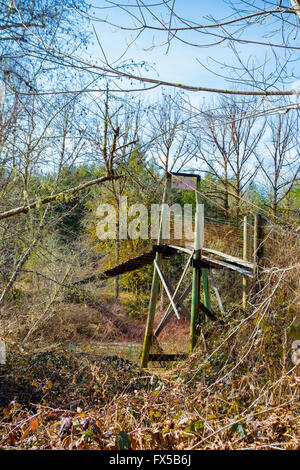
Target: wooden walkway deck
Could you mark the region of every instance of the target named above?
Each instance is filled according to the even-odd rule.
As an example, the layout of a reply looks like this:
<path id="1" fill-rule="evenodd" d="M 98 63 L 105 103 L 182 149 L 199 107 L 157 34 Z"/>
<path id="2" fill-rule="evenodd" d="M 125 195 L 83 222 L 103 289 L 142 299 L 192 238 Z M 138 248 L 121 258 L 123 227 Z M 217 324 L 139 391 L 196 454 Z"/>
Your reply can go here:
<path id="1" fill-rule="evenodd" d="M 158 251 L 162 253 L 162 258 L 167 259 L 181 253 L 192 255 L 193 249 L 189 247 L 185 247 L 172 245 L 153 245 L 152 249 L 142 254 L 127 260 L 113 267 L 83 279 L 75 282 L 74 284 L 83 284 L 97 280 L 109 278 L 131 272 L 141 268 L 147 265 L 152 264 Z M 202 248 L 202 258 L 201 263 L 203 268 L 222 269 L 227 269 L 235 271 L 245 276 L 252 278 L 254 266 L 252 263 L 212 249 Z"/>

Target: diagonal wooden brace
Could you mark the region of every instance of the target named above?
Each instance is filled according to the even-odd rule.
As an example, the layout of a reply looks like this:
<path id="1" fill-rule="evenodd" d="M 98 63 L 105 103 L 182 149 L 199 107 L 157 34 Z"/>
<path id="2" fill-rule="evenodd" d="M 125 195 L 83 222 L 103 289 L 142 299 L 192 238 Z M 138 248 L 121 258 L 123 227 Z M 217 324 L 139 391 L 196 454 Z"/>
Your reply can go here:
<path id="1" fill-rule="evenodd" d="M 157 338 L 164 328 L 169 322 L 174 314 L 174 310 L 172 308 L 171 310 L 167 310 L 166 313 L 157 328 L 154 334 Z M 179 299 L 175 297 L 174 301 L 181 307 L 184 314 L 189 321 L 190 319 L 190 315 L 186 308 L 183 306 L 183 302 L 187 296 L 191 291 L 192 287 L 192 284 L 190 284 L 183 294 L 181 296 Z"/>
<path id="2" fill-rule="evenodd" d="M 154 265 L 161 280 L 163 286 L 167 294 L 172 305 L 174 311 L 178 319 L 180 319 L 180 316 L 177 310 L 177 308 L 175 304 L 171 294 L 169 290 L 169 287 L 164 277 L 156 260 L 154 260 Z"/>

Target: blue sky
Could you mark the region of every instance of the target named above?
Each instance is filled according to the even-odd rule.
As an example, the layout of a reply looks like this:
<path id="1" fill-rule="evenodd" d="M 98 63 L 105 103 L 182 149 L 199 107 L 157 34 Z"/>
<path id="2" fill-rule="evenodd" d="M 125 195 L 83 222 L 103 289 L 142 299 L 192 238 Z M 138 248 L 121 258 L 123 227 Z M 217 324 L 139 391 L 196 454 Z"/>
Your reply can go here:
<path id="1" fill-rule="evenodd" d="M 148 30 L 141 35 L 130 47 L 122 59 L 126 61 L 132 60 L 136 62 L 145 61 L 154 67 L 155 71 L 142 71 L 143 75 L 167 81 L 189 85 L 219 88 L 234 88 L 234 84 L 222 77 L 210 72 L 200 65 L 198 60 L 205 66 L 228 76 L 228 70 L 217 65 L 214 61 L 235 65 L 239 64 L 227 42 L 211 47 L 193 47 L 174 40 L 168 49 L 166 44 L 162 45 L 166 39 L 166 34 Z M 176 13 L 180 16 L 200 24 L 214 23 L 212 18 L 220 20 L 232 18 L 233 13 L 225 0 L 204 1 L 196 0 L 176 0 Z M 121 30 L 102 21 L 95 21 L 91 22 L 96 31 L 109 63 L 116 61 L 124 52 L 127 46 L 133 39 L 136 33 Z M 236 47 L 245 65 L 249 59 L 255 67 L 264 63 L 268 53 L 271 60 L 266 67 L 266 72 L 270 73 L 274 64 L 274 57 L 270 46 L 259 46 L 235 43 Z M 109 4 L 103 0 L 94 0 L 94 13 L 96 17 L 101 18 L 118 25 L 134 26 L 134 23 L 124 11 L 115 8 L 101 9 Z M 242 32 L 240 38 L 251 40 L 264 40 L 263 36 L 268 32 L 268 23 L 258 23 Z M 203 100 L 213 106 L 213 99 L 218 95 L 200 92 L 190 92 L 189 94 L 192 104 L 196 107 L 200 106 Z M 88 52 L 92 61 L 104 60 L 98 43 L 94 39 L 94 44 L 89 47 Z M 153 101 L 160 98 L 160 89 L 143 93 L 143 100 Z M 197 32 L 187 32 L 183 38 L 193 41 L 201 41 L 202 35 Z M 282 39 L 280 31 L 264 39 L 282 45 Z M 296 73 L 295 78 L 281 87 L 292 88 L 293 80 L 300 87 L 299 78 Z M 266 99 L 264 105 L 266 109 L 271 111 L 277 106 L 271 103 L 271 99 Z M 275 49 L 278 58 L 286 51 L 283 49 Z M 123 4 L 135 4 L 134 0 L 122 0 Z M 214 40 L 209 36 L 203 36 L 205 43 Z M 299 38 L 295 36 L 293 43 L 299 47 Z M 248 89 L 244 83 L 236 85 L 241 89 Z M 144 0 L 146 4 L 153 4 L 156 0 Z M 157 15 L 163 14 L 160 6 L 156 11 Z M 271 24 L 271 29 L 275 28 L 279 23 Z M 261 143 L 263 145 L 267 136 L 267 132 Z M 296 72 L 298 67 L 298 61 L 294 65 Z M 296 98 L 291 97 L 291 103 L 295 102 Z M 257 126 L 262 125 L 258 121 Z M 134 85 L 140 87 L 139 83 Z M 151 47 L 154 43 L 156 47 Z"/>
<path id="2" fill-rule="evenodd" d="M 224 62 L 232 65 L 237 63 L 233 53 L 225 43 L 212 47 L 199 48 L 184 44 L 174 39 L 169 49 L 164 44 L 166 37 L 165 33 L 154 33 L 148 30 L 141 35 L 130 47 L 122 60 L 145 61 L 154 67 L 155 71 L 147 72 L 153 77 L 172 82 L 209 87 L 224 88 L 232 88 L 232 84 L 225 79 L 210 72 L 200 65 L 198 61 L 202 62 L 206 67 L 222 73 L 222 68 L 213 61 Z M 217 0 L 209 2 L 198 0 L 177 0 L 175 9 L 178 14 L 189 20 L 194 20 L 199 23 L 206 24 L 211 21 L 209 17 L 223 19 L 232 15 L 232 11 L 224 0 Z M 124 53 L 126 46 L 134 38 L 136 33 L 120 30 L 103 22 L 92 21 L 109 62 L 115 61 Z M 93 0 L 95 17 L 101 18 L 118 25 L 133 25 L 133 20 L 123 11 L 115 8 L 103 9 L 108 4 L 103 0 Z M 269 47 L 237 44 L 236 47 L 245 63 L 250 57 L 252 62 L 256 66 L 264 62 L 266 52 L 271 52 Z M 258 39 L 263 30 L 261 25 L 254 25 L 243 35 L 248 39 Z M 88 51 L 93 61 L 103 58 L 100 48 L 95 39 L 94 45 L 90 46 Z M 184 38 L 193 41 L 201 41 L 202 35 L 193 33 L 185 33 Z M 199 103 L 206 94 L 200 93 L 190 93 L 194 103 Z M 280 33 L 271 39 L 280 43 Z M 214 38 L 203 36 L 205 42 L 211 42 Z M 132 0 L 124 0 L 123 4 L 134 4 Z M 158 15 L 164 11 L 159 7 L 156 11 Z M 147 92 L 152 95 L 158 92 Z M 246 88 L 241 84 L 239 88 Z M 147 0 L 146 4 L 153 3 Z M 151 47 L 153 43 L 157 47 Z M 147 75 L 146 71 L 142 74 Z"/>
<path id="3" fill-rule="evenodd" d="M 159 44 L 165 42 L 165 34 L 156 33 L 155 38 L 152 32 L 145 32 L 130 48 L 123 59 L 132 59 L 137 62 L 141 61 L 145 61 L 154 66 L 159 78 L 169 81 L 173 81 L 177 83 L 186 83 L 197 86 L 200 82 L 210 87 L 212 79 L 217 82 L 222 82 L 200 67 L 197 58 L 202 61 L 207 61 L 212 52 L 215 59 L 222 60 L 226 54 L 225 47 L 218 47 L 218 54 L 210 48 L 200 49 L 191 47 L 174 41 L 167 52 L 167 46 L 151 47 L 152 43 Z M 112 26 L 94 21 L 93 23 L 106 55 L 109 61 L 114 61 L 122 55 L 128 43 L 135 37 L 134 33 L 119 31 Z M 204 17 L 208 15 L 213 15 L 226 16 L 229 10 L 225 6 L 224 1 L 217 1 L 213 2 L 213 8 L 206 7 L 206 11 L 202 7 L 208 2 L 202 2 L 194 0 L 185 1 L 181 0 L 176 2 L 176 6 L 178 13 L 182 14 L 187 18 L 196 18 L 205 21 Z M 130 20 L 126 13 L 116 10 L 101 10 L 95 9 L 96 16 L 101 16 L 116 24 L 129 24 Z M 94 60 L 101 55 L 97 42 L 95 41 L 94 46 L 88 49 Z M 106 4 L 101 0 L 95 0 L 94 5 L 100 7 Z M 200 12 L 199 4 L 202 4 Z"/>

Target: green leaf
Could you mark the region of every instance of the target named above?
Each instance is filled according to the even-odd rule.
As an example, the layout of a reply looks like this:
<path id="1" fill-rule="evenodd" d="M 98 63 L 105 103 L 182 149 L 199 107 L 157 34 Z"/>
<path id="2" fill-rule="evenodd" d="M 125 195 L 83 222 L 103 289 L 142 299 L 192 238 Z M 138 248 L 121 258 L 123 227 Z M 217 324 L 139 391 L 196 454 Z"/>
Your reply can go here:
<path id="1" fill-rule="evenodd" d="M 116 439 L 116 446 L 117 450 L 130 450 L 131 448 L 131 440 L 127 433 L 123 431 L 120 431 L 120 432 Z"/>
<path id="2" fill-rule="evenodd" d="M 204 425 L 202 421 L 199 420 L 194 423 L 195 428 L 197 431 L 203 429 L 204 427 Z"/>
<path id="3" fill-rule="evenodd" d="M 242 424 L 235 423 L 231 428 L 232 433 L 233 432 L 237 432 L 237 433 L 240 437 L 244 437 L 245 436 L 245 432 L 243 427 Z"/>
<path id="4" fill-rule="evenodd" d="M 184 433 L 189 434 L 193 434 L 195 431 L 194 426 L 195 425 L 191 424 L 189 425 L 184 429 Z"/>

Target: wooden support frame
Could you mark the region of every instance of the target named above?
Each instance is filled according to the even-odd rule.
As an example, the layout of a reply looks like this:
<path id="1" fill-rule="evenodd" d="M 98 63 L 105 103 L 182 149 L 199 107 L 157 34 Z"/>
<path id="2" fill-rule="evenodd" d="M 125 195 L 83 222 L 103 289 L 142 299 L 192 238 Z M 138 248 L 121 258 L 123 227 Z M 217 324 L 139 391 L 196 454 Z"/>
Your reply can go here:
<path id="1" fill-rule="evenodd" d="M 157 270 L 154 265 L 153 277 L 150 298 L 149 308 L 146 327 L 141 360 L 141 367 L 143 368 L 147 367 L 149 358 L 149 354 L 152 340 L 152 335 L 155 313 L 157 301 L 159 290 L 159 275 Z M 169 193 L 171 186 L 171 176 L 168 172 L 166 175 L 166 182 L 163 197 L 163 209 L 161 215 L 160 221 L 160 225 L 158 237 L 158 245 L 162 245 L 163 237 L 164 210 L 167 202 Z M 163 255 L 157 251 L 155 259 L 157 264 Z"/>
<path id="2" fill-rule="evenodd" d="M 165 314 L 157 328 L 154 333 L 155 338 L 156 337 L 160 336 L 159 335 L 171 319 L 174 313 L 174 311 L 173 310 L 168 308 Z M 192 288 L 192 284 L 190 284 L 182 295 L 178 300 L 176 296 L 175 295 L 174 301 L 178 303 L 178 304 L 182 309 L 183 302 L 190 292 L 191 292 Z M 190 321 L 190 314 L 186 311 L 188 310 L 184 309 L 183 312 L 187 319 Z"/>
<path id="3" fill-rule="evenodd" d="M 162 319 L 155 332 L 155 336 L 158 336 L 164 327 L 169 321 L 171 318 L 173 314 L 173 309 L 170 313 L 171 304 L 172 303 L 170 303 Z M 179 281 L 176 287 L 172 298 L 176 301 L 178 292 L 184 278 L 189 267 L 191 259 L 192 259 L 192 255 L 191 253 Z M 182 295 L 180 299 L 181 303 L 184 299 L 184 294 Z"/>
<path id="4" fill-rule="evenodd" d="M 188 311 L 185 307 L 183 303 L 184 300 L 191 290 L 190 285 L 183 294 L 182 296 L 176 295 L 175 294 L 173 289 L 167 282 L 166 284 L 168 289 L 172 297 L 172 299 L 175 297 L 176 302 L 184 314 L 186 318 L 190 319 L 190 315 Z M 174 313 L 176 313 L 174 309 L 175 308 L 169 310 L 172 311 L 172 315 Z M 170 305 L 173 307 L 172 303 L 170 301 Z M 180 319 L 179 317 L 176 318 Z"/>
<path id="5" fill-rule="evenodd" d="M 253 269 L 253 263 L 247 260 L 241 259 L 236 257 L 213 249 L 209 249 L 204 247 L 202 251 L 209 254 L 215 255 L 219 257 L 224 258 L 224 260 L 242 267 L 250 269 Z"/>
<path id="6" fill-rule="evenodd" d="M 180 315 L 177 310 L 177 308 L 174 302 L 170 291 L 170 287 L 164 277 L 156 260 L 154 260 L 154 265 L 156 269 L 161 280 L 163 286 L 166 292 L 174 311 L 176 316 L 177 316 L 178 320 L 180 319 Z"/>
<path id="7" fill-rule="evenodd" d="M 253 272 L 245 268 L 240 267 L 230 263 L 211 258 L 202 255 L 202 259 L 211 263 L 215 264 L 217 266 L 212 266 L 213 268 L 217 267 L 222 268 L 222 267 L 234 271 L 247 277 L 253 278 Z"/>
<path id="8" fill-rule="evenodd" d="M 249 276 L 252 263 L 248 262 L 244 252 L 243 260 L 212 250 L 205 250 L 226 259 L 226 262 L 204 256 L 202 261 L 202 256 L 204 232 L 204 206 L 200 202 L 200 177 L 196 175 L 190 175 L 197 178 L 196 203 L 195 234 L 193 251 L 184 247 L 169 245 L 163 246 L 163 235 L 164 213 L 168 198 L 168 194 L 171 188 L 171 173 L 166 174 L 166 183 L 163 197 L 159 231 L 157 243 L 153 248 L 154 261 L 154 267 L 147 322 L 142 352 L 141 363 L 142 368 L 147 367 L 149 359 L 155 361 L 156 354 L 150 354 L 151 344 L 156 341 L 158 336 L 174 314 L 180 319 L 178 307 L 190 321 L 190 340 L 189 351 L 193 352 L 199 333 L 200 310 L 209 318 L 213 320 L 219 320 L 210 309 L 209 275 L 216 294 L 221 312 L 225 313 L 211 268 L 226 268 L 238 271 L 244 276 Z M 168 283 L 161 270 L 160 261 L 163 257 L 172 256 L 178 252 L 186 253 L 190 256 L 178 283 L 174 290 Z M 169 304 L 162 320 L 153 335 L 153 328 L 160 281 L 169 298 Z M 192 282 L 180 297 L 179 289 L 190 265 L 192 268 Z M 192 290 L 191 315 L 187 310 L 183 302 Z M 200 295 L 201 283 L 202 279 L 204 297 L 202 304 Z M 246 245 L 244 236 L 244 251 Z M 163 355 L 162 349 L 159 357 Z M 244 224 L 244 235 L 246 229 Z"/>
<path id="9" fill-rule="evenodd" d="M 197 337 L 197 325 L 199 321 L 200 303 L 200 292 L 201 272 L 201 268 L 196 266 L 197 262 L 193 268 L 192 291 L 191 319 L 190 324 L 190 344 L 189 349 L 191 353 L 196 345 Z M 195 235 L 194 242 L 194 247 L 193 260 L 201 261 L 201 250 L 202 246 L 201 237 L 203 241 L 203 233 L 201 233 L 201 229 L 203 232 L 203 226 L 200 225 L 204 216 L 203 211 L 203 206 L 200 206 L 200 196 L 199 192 L 200 188 L 200 176 L 197 180 L 196 205 Z M 204 226 L 204 219 L 203 224 Z"/>

